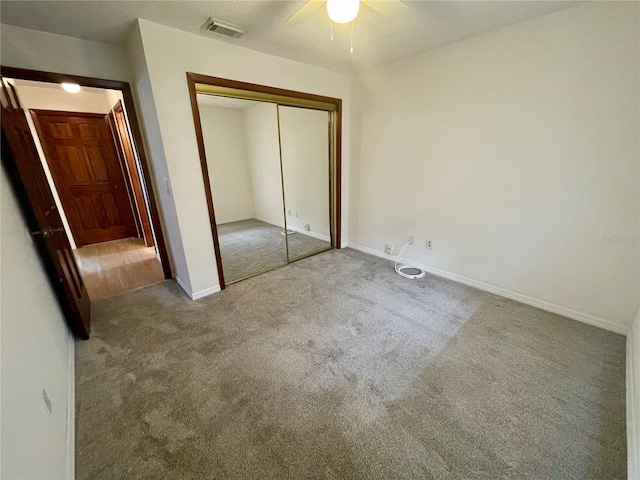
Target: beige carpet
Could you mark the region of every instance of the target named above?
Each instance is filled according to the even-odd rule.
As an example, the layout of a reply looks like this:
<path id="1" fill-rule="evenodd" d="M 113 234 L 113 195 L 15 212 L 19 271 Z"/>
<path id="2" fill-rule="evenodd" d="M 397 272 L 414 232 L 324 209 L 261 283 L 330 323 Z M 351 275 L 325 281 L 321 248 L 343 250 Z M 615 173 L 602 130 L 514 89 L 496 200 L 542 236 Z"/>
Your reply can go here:
<path id="1" fill-rule="evenodd" d="M 217 225 L 223 268 L 226 284 L 287 264 L 287 246 L 285 237 L 281 233 L 284 229 L 256 219 L 251 219 Z M 288 235 L 289 260 L 293 260 L 330 249 L 331 245 L 329 241 L 324 241 L 299 232 Z"/>
<path id="2" fill-rule="evenodd" d="M 625 337 L 429 275 L 415 282 L 395 275 L 390 262 L 349 250 L 333 250 L 230 286 L 224 291 L 193 303 L 174 282 L 165 282 L 95 303 L 92 340 L 76 344 L 76 473 L 78 479 L 535 479 L 625 479 Z"/>

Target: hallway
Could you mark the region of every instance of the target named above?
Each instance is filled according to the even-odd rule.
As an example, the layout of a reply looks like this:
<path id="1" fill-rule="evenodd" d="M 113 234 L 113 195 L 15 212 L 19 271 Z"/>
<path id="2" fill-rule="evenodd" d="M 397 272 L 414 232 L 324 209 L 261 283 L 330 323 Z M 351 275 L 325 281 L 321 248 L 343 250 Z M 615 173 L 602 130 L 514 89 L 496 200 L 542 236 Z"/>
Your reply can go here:
<path id="1" fill-rule="evenodd" d="M 145 247 L 143 239 L 130 238 L 84 246 L 74 251 L 77 262 L 91 300 L 101 299 L 164 280 L 162 266 L 156 255 L 154 247 Z"/>

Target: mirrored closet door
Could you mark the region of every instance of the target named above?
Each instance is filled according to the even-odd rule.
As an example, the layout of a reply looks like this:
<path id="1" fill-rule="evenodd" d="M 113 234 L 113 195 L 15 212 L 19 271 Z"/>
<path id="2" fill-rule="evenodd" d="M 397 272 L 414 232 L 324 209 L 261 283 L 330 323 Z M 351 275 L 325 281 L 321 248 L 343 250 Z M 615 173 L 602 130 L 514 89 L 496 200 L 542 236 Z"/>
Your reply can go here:
<path id="1" fill-rule="evenodd" d="M 297 99 L 210 87 L 195 84 L 191 95 L 197 107 L 196 127 L 201 129 L 200 153 L 212 222 L 212 228 L 221 285 L 233 283 L 330 249 L 335 245 L 333 222 L 336 215 L 335 180 L 331 175 L 335 170 L 335 110 L 333 105 L 320 102 L 302 102 Z"/>
<path id="2" fill-rule="evenodd" d="M 278 106 L 280 129 L 286 220 L 288 231 L 288 252 L 290 262 L 331 248 L 330 226 L 329 163 L 329 112 L 304 108 L 285 106 Z"/>
<path id="3" fill-rule="evenodd" d="M 277 104 L 197 94 L 210 183 L 215 205 L 215 215 L 220 253 L 226 282 L 231 283 L 287 264 L 286 237 L 284 233 L 284 212 L 278 128 Z"/>

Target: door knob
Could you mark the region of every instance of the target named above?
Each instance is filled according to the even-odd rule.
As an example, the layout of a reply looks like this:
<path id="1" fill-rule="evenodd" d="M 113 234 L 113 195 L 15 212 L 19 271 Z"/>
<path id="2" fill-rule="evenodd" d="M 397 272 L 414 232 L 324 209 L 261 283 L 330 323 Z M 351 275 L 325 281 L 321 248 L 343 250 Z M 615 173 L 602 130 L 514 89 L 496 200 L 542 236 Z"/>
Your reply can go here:
<path id="1" fill-rule="evenodd" d="M 44 228 L 40 231 L 34 231 L 30 233 L 33 235 L 42 235 L 44 239 L 45 238 L 48 238 L 54 235 L 54 233 L 59 232 L 64 232 L 64 228 L 60 227 L 59 228 L 55 228 L 48 226 Z"/>

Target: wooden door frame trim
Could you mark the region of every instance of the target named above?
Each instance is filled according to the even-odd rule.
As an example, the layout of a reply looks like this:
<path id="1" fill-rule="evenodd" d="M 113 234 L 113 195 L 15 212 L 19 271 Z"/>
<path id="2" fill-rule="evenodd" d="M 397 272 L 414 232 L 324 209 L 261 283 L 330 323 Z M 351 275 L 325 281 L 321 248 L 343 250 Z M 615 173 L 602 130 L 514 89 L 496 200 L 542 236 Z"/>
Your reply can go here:
<path id="1" fill-rule="evenodd" d="M 226 289 L 221 253 L 219 245 L 219 238 L 218 234 L 212 195 L 206 158 L 200 114 L 197 102 L 196 89 L 196 82 L 192 80 L 189 73 L 187 73 L 189 95 L 193 117 L 202 174 L 212 236 L 218 277 L 221 290 Z"/>
<path id="2" fill-rule="evenodd" d="M 342 191 L 341 187 L 342 175 L 342 99 L 317 95 L 308 93 L 222 78 L 187 72 L 186 75 L 192 111 L 206 198 L 210 221 L 219 280 L 221 290 L 226 287 L 219 245 L 219 241 L 215 217 L 215 213 L 207 164 L 199 108 L 197 102 L 197 93 L 196 84 L 202 84 L 235 89 L 325 103 L 334 105 L 336 118 L 335 125 L 336 130 L 335 141 L 335 199 L 335 249 L 341 249 L 341 205 Z"/>
<path id="3" fill-rule="evenodd" d="M 121 91 L 132 134 L 132 140 L 137 150 L 140 161 L 142 179 L 145 185 L 149 201 L 151 222 L 153 226 L 156 239 L 156 247 L 159 255 L 163 270 L 166 279 L 172 279 L 172 273 L 162 225 L 160 219 L 156 197 L 154 190 L 154 184 L 151 180 L 150 167 L 143 140 L 134 100 L 129 83 L 121 81 L 103 79 L 67 74 L 39 71 L 4 66 L 0 66 L 1 77 L 50 83 L 61 83 L 65 82 L 74 83 L 87 87 L 110 89 Z"/>

